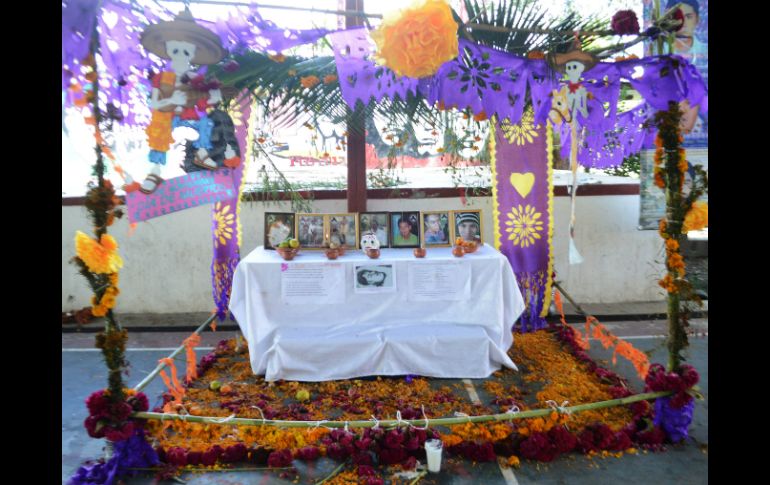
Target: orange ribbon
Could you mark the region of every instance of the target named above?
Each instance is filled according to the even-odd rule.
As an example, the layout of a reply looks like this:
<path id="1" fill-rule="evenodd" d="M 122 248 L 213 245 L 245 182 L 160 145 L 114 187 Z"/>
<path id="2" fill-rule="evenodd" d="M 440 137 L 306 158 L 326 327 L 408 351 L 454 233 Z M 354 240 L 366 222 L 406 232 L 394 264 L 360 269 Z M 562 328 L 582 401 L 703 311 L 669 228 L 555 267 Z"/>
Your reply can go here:
<path id="1" fill-rule="evenodd" d="M 196 358 L 194 347 L 199 345 L 201 340 L 199 334 L 194 333 L 184 340 L 184 345 L 186 349 L 186 355 L 187 359 L 186 366 L 186 375 L 185 379 L 187 383 L 189 383 L 198 377 Z"/>

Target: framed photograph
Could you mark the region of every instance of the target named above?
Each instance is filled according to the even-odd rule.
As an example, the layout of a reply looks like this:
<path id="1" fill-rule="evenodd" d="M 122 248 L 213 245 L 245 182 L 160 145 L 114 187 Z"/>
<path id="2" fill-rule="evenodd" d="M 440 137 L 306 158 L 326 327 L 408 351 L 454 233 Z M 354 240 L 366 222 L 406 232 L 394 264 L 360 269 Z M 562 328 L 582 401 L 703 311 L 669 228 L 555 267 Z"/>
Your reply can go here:
<path id="1" fill-rule="evenodd" d="M 359 238 L 358 222 L 356 213 L 342 213 L 338 214 L 329 214 L 325 216 L 327 222 L 326 226 L 330 241 L 351 249 L 357 249 L 360 243 Z"/>
<path id="2" fill-rule="evenodd" d="M 378 264 L 364 263 L 364 264 L 354 264 L 354 293 L 390 293 L 396 291 L 396 276 L 394 264 Z"/>
<path id="3" fill-rule="evenodd" d="M 427 212 L 421 212 L 421 221 L 422 239 L 426 247 L 448 247 L 452 245 L 452 237 L 450 219 L 450 211 L 429 211 Z"/>
<path id="4" fill-rule="evenodd" d="M 325 231 L 324 214 L 315 214 L 301 213 L 296 215 L 296 228 L 295 232 L 302 248 L 311 249 L 323 249 Z"/>
<path id="5" fill-rule="evenodd" d="M 391 247 L 396 248 L 414 248 L 420 246 L 420 213 L 416 211 L 414 212 L 393 212 L 389 213 L 391 225 Z"/>
<path id="6" fill-rule="evenodd" d="M 264 222 L 264 248 L 272 250 L 276 248 L 279 244 L 289 238 L 294 238 L 296 233 L 295 230 L 295 213 L 280 213 L 266 212 Z"/>
<path id="7" fill-rule="evenodd" d="M 389 232 L 390 234 L 390 224 L 388 214 L 387 212 L 368 212 L 359 214 L 359 226 L 360 236 L 370 232 L 374 233 L 379 241 L 381 248 L 385 248 L 390 247 Z M 360 238 L 359 239 L 359 246 L 360 244 Z"/>
<path id="8" fill-rule="evenodd" d="M 479 244 L 483 244 L 482 235 L 483 227 L 482 225 L 481 210 L 465 210 L 463 211 L 452 211 L 453 223 L 453 239 L 461 237 L 466 241 L 474 241 Z"/>

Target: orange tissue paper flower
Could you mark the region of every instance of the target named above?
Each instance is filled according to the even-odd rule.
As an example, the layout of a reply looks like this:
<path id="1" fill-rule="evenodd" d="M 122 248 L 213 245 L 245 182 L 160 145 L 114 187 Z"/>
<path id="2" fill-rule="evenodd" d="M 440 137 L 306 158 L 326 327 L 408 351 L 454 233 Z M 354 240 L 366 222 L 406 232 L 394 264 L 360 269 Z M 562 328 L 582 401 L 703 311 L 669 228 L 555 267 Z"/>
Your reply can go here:
<path id="1" fill-rule="evenodd" d="M 319 77 L 312 75 L 311 76 L 303 77 L 300 80 L 301 85 L 307 89 L 311 89 L 320 83 Z"/>
<path id="2" fill-rule="evenodd" d="M 683 232 L 693 231 L 702 229 L 708 226 L 708 204 L 701 201 L 695 201 L 687 214 L 683 226 Z"/>
<path id="3" fill-rule="evenodd" d="M 454 19 L 449 5 L 443 0 L 419 0 L 396 15 L 385 19 L 377 30 L 370 33 L 377 46 L 377 55 L 378 61 L 394 71 L 397 75 L 420 78 L 433 75 L 442 64 L 458 56 L 457 24 Z"/>
<path id="4" fill-rule="evenodd" d="M 114 273 L 120 269 L 123 264 L 122 258 L 116 252 L 118 247 L 117 243 L 113 237 L 106 234 L 102 236 L 100 242 L 98 242 L 81 231 L 77 231 L 75 239 L 76 251 L 77 256 L 84 262 L 90 271 L 101 274 Z"/>

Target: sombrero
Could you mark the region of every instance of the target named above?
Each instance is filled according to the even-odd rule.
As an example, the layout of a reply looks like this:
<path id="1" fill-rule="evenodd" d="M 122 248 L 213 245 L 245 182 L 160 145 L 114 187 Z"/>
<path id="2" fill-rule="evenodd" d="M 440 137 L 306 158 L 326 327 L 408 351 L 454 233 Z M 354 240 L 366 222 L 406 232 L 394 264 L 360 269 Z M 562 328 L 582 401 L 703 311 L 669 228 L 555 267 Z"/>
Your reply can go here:
<path id="1" fill-rule="evenodd" d="M 141 35 L 141 43 L 145 49 L 165 59 L 171 59 L 166 50 L 166 42 L 170 40 L 190 42 L 196 46 L 196 51 L 191 63 L 198 65 L 206 65 L 218 63 L 226 54 L 218 35 L 196 23 L 189 9 L 185 9 L 183 12 L 179 13 L 173 21 L 166 21 L 148 26 Z"/>
<path id="2" fill-rule="evenodd" d="M 550 53 L 549 60 L 554 69 L 564 74 L 566 64 L 571 61 L 581 62 L 585 67 L 585 71 L 591 69 L 599 60 L 594 55 L 578 49 L 574 49 L 566 53 Z"/>

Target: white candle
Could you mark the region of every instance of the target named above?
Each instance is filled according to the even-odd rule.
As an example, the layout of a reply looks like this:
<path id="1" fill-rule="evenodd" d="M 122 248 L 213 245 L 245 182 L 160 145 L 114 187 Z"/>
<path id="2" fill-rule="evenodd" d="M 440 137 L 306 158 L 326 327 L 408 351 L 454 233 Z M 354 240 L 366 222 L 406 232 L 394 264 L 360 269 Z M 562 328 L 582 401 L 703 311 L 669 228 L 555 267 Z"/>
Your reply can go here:
<path id="1" fill-rule="evenodd" d="M 435 473 L 440 471 L 443 445 L 442 441 L 438 439 L 434 439 L 425 441 L 425 447 L 427 460 L 428 471 Z"/>

